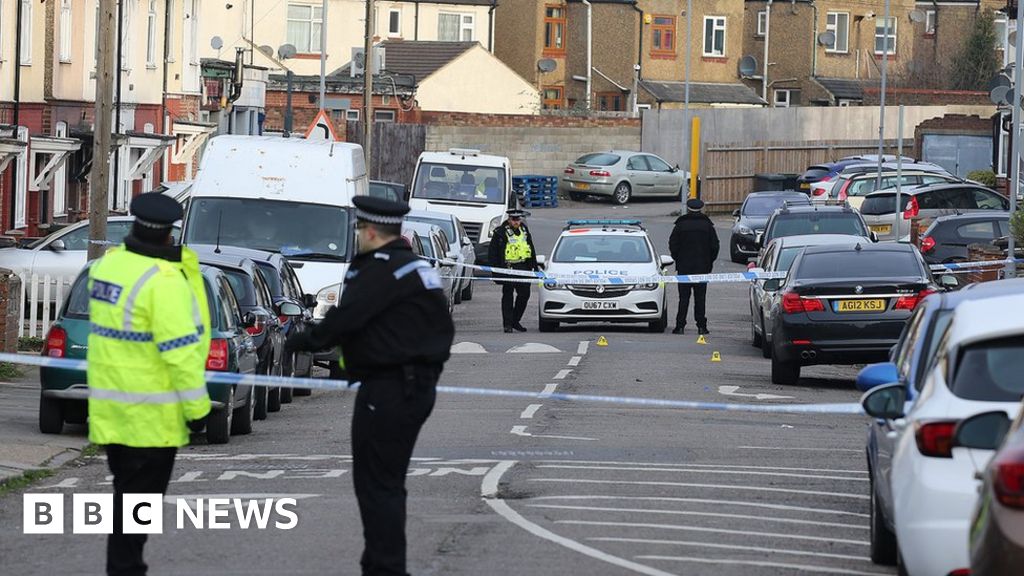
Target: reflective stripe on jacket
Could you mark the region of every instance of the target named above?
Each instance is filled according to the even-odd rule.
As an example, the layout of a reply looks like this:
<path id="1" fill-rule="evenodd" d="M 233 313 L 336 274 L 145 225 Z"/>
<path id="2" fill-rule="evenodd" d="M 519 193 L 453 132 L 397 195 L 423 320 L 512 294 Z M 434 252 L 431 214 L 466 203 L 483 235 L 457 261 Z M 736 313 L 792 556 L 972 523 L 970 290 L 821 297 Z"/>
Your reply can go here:
<path id="1" fill-rule="evenodd" d="M 191 250 L 183 247 L 181 263 L 134 253 L 121 246 L 110 251 L 91 267 L 89 272 L 90 314 L 91 331 L 88 342 L 89 425 L 91 441 L 96 444 L 117 444 L 134 447 L 179 447 L 188 444 L 189 432 L 185 421 L 202 418 L 211 411 L 204 374 L 210 339 L 210 320 L 206 292 L 197 257 Z"/>

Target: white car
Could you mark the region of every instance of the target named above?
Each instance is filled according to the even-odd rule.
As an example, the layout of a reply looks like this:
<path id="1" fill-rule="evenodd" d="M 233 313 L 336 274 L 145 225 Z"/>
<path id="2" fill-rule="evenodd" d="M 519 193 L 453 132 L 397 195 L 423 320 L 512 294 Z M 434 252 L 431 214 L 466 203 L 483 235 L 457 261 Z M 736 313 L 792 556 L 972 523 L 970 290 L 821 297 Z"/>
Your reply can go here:
<path id="1" fill-rule="evenodd" d="M 952 323 L 940 341 L 938 352 L 918 397 L 906 414 L 904 405 L 907 395 L 905 384 L 897 383 L 876 388 L 865 394 L 862 404 L 870 416 L 887 420 L 898 437 L 892 460 L 891 482 L 894 519 L 900 562 L 910 576 L 946 575 L 969 567 L 968 538 L 969 524 L 978 494 L 977 474 L 984 470 L 994 451 L 957 447 L 953 441 L 956 423 L 977 413 L 999 410 L 1016 414 L 1024 388 L 1024 294 L 964 302 L 956 307 Z"/>
<path id="2" fill-rule="evenodd" d="M 471 300 L 473 293 L 472 269 L 466 266 L 475 264 L 475 252 L 472 240 L 469 236 L 460 220 L 453 215 L 441 212 L 413 210 L 406 215 L 406 221 L 431 224 L 440 227 L 448 243 L 448 253 L 458 256 L 454 259 L 459 264 L 454 267 L 454 275 L 459 278 L 455 281 L 454 294 L 455 304 L 459 304 L 464 300 Z"/>
<path id="3" fill-rule="evenodd" d="M 549 260 L 539 255 L 538 261 L 549 275 L 580 276 L 582 281 L 586 275 L 659 277 L 673 262 L 669 256 L 658 256 L 645 230 L 639 220 L 574 220 L 569 222 L 556 242 Z M 539 329 L 543 332 L 556 330 L 560 323 L 596 322 L 647 323 L 652 332 L 663 332 L 667 326 L 666 290 L 663 283 L 651 282 L 637 284 L 597 283 L 574 283 L 570 282 L 545 283 L 540 291 L 539 306 Z"/>
<path id="4" fill-rule="evenodd" d="M 421 245 L 418 251 L 414 245 L 414 251 L 418 252 L 422 258 L 427 259 L 438 272 L 442 280 L 443 288 L 449 307 L 449 313 L 453 310 L 456 302 L 455 293 L 456 284 L 455 275 L 455 267 L 450 264 L 442 264 L 439 260 L 454 260 L 453 255 L 450 251 L 449 244 L 442 229 L 435 225 L 427 223 L 406 220 L 402 225 L 404 237 L 408 240 L 413 233 L 411 242 L 415 244 L 417 238 Z"/>

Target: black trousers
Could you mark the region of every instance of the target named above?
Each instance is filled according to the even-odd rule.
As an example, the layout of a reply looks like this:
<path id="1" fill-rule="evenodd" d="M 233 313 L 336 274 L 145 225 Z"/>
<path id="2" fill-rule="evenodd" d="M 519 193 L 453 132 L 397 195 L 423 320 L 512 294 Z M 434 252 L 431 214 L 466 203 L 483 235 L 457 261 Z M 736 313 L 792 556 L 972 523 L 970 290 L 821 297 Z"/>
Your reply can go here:
<path id="1" fill-rule="evenodd" d="M 177 448 L 136 448 L 119 445 L 106 445 L 106 450 L 109 468 L 114 478 L 114 533 L 108 536 L 106 571 L 109 576 L 144 576 L 147 572 L 147 566 L 143 559 L 143 550 L 148 536 L 141 534 L 123 534 L 121 521 L 122 515 L 122 498 L 125 493 L 165 493 L 171 476 Z"/>
<path id="2" fill-rule="evenodd" d="M 362 574 L 366 576 L 391 575 L 406 576 L 406 541 L 405 534 L 407 493 L 405 483 L 411 456 L 420 430 L 433 409 L 440 368 L 422 367 L 407 372 L 359 378 L 362 383 L 357 395 L 352 424 L 353 480 L 363 526 L 364 550 L 361 558 Z"/>
<path id="3" fill-rule="evenodd" d="M 678 283 L 679 303 L 676 319 L 676 327 L 684 327 L 686 324 L 691 292 L 692 291 L 694 299 L 694 316 L 698 328 L 707 328 L 706 307 L 706 303 L 707 283 L 702 283 L 690 284 Z"/>
<path id="4" fill-rule="evenodd" d="M 531 293 L 531 284 L 525 283 L 504 283 L 502 286 L 502 316 L 503 326 L 507 327 L 519 323 L 525 313 Z"/>

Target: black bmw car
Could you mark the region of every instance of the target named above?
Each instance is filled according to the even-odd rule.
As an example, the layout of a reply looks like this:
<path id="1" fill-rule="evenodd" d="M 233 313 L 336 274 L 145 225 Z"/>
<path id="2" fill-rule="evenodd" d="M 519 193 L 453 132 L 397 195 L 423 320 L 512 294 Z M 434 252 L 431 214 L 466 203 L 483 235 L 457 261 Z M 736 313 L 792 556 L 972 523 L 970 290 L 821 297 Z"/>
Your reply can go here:
<path id="1" fill-rule="evenodd" d="M 803 366 L 822 364 L 855 364 L 885 361 L 891 348 L 897 343 L 905 323 L 919 302 L 935 290 L 929 270 L 917 248 L 907 244 L 875 244 L 866 239 L 862 243 L 808 247 L 796 258 L 780 288 L 782 293 L 773 309 L 772 381 L 777 384 L 795 384 Z"/>
<path id="2" fill-rule="evenodd" d="M 759 250 L 756 240 L 758 234 L 763 232 L 767 222 L 772 213 L 786 204 L 795 205 L 804 205 L 811 204 L 807 194 L 794 191 L 767 191 L 751 193 L 747 196 L 740 209 L 734 211 L 733 216 L 736 220 L 732 229 L 730 245 L 730 256 L 733 262 L 744 264 L 752 257 L 757 255 Z"/>

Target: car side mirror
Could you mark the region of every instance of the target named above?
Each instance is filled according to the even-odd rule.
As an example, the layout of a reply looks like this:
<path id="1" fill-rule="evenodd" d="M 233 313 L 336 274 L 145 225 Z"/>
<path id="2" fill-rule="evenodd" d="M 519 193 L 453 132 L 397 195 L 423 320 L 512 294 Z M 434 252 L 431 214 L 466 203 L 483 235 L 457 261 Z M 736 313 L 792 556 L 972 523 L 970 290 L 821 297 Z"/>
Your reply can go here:
<path id="1" fill-rule="evenodd" d="M 279 305 L 278 310 L 279 315 L 290 317 L 294 317 L 301 316 L 303 312 L 303 308 L 297 303 L 289 301 L 285 301 Z"/>
<path id="2" fill-rule="evenodd" d="M 242 323 L 243 328 L 250 328 L 256 326 L 258 322 L 258 318 L 256 314 L 252 312 L 248 312 L 243 316 Z"/>
<path id="3" fill-rule="evenodd" d="M 872 417 L 887 420 L 895 420 L 905 416 L 904 406 L 907 399 L 907 389 L 902 383 L 892 383 L 875 388 L 864 394 L 861 400 L 861 404 L 865 412 Z"/>
<path id="4" fill-rule="evenodd" d="M 735 218 L 739 218 L 741 214 L 740 209 L 736 209 L 732 212 L 732 216 Z"/>
<path id="5" fill-rule="evenodd" d="M 1011 420 L 1004 411 L 994 411 L 974 415 L 958 423 L 954 431 L 953 446 L 973 449 L 988 450 L 996 450 L 1002 443 L 1011 425 Z"/>
<path id="6" fill-rule="evenodd" d="M 666 268 L 671 266 L 674 264 L 674 260 L 671 256 L 665 255 L 660 255 L 659 260 L 660 264 L 662 268 Z"/>
<path id="7" fill-rule="evenodd" d="M 774 278 L 763 281 L 765 282 L 762 287 L 765 291 L 773 292 L 778 291 L 781 287 L 782 283 L 782 279 Z"/>
<path id="8" fill-rule="evenodd" d="M 872 242 L 877 243 L 879 240 L 877 234 L 874 232 L 870 232 L 870 238 Z"/>
<path id="9" fill-rule="evenodd" d="M 897 382 L 899 379 L 898 371 L 896 365 L 891 362 L 884 362 L 869 365 L 862 369 L 858 374 L 856 381 L 856 387 L 864 393 L 880 386 Z"/>
<path id="10" fill-rule="evenodd" d="M 472 245 L 472 241 L 470 237 L 468 236 L 463 236 L 462 239 L 462 245 L 465 246 L 470 246 Z"/>
<path id="11" fill-rule="evenodd" d="M 949 289 L 955 288 L 959 286 L 959 281 L 954 275 L 950 274 L 944 274 L 939 278 L 939 282 L 942 287 Z"/>
<path id="12" fill-rule="evenodd" d="M 542 269 L 546 267 L 546 256 L 544 255 L 538 255 L 536 258 L 537 265 Z"/>
<path id="13" fill-rule="evenodd" d="M 760 232 L 756 234 L 755 238 L 755 242 L 756 246 L 761 247 L 763 246 L 764 234 L 763 232 Z"/>
<path id="14" fill-rule="evenodd" d="M 64 241 L 60 239 L 58 239 L 49 244 L 49 250 L 56 252 L 61 252 L 66 249 Z"/>
<path id="15" fill-rule="evenodd" d="M 307 308 L 311 309 L 317 307 L 317 300 L 315 296 L 311 294 L 305 294 L 303 297 L 303 303 Z"/>

